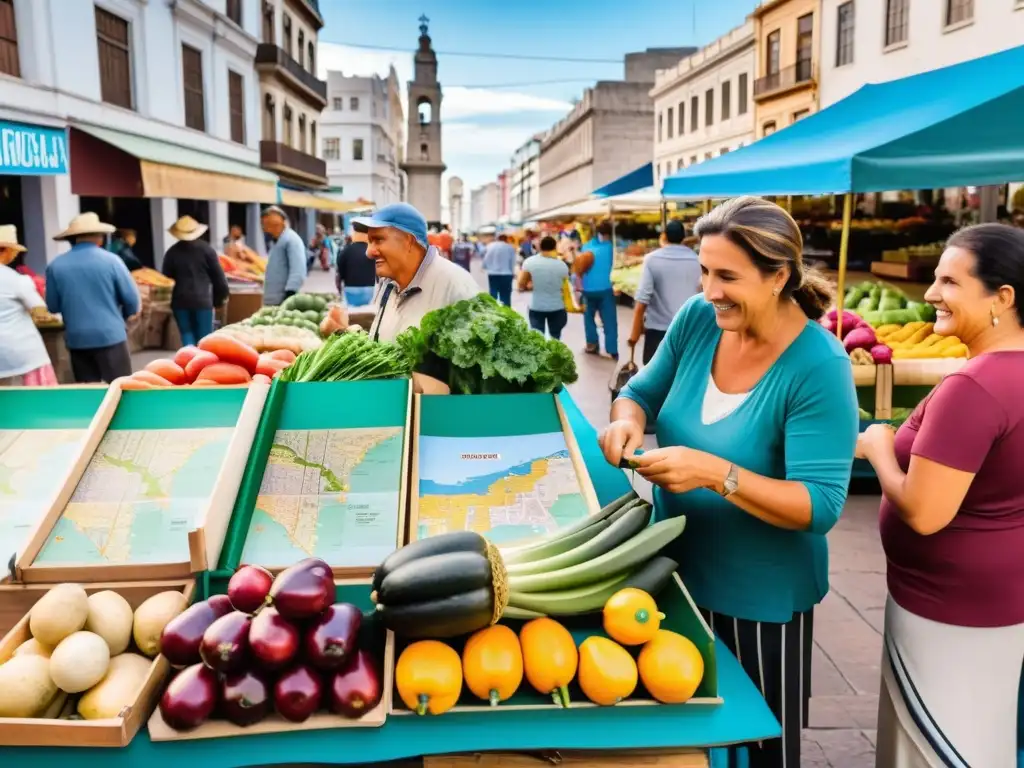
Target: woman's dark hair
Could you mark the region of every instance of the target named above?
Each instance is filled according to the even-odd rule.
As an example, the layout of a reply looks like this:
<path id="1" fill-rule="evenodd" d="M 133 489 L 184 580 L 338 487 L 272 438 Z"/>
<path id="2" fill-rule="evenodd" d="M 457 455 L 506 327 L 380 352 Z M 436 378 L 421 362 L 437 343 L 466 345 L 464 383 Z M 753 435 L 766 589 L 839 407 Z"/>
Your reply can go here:
<path id="1" fill-rule="evenodd" d="M 1024 326 L 1024 248 L 1024 230 L 998 223 L 986 223 L 963 228 L 952 235 L 947 242 L 947 247 L 958 247 L 970 252 L 975 257 L 972 273 L 990 293 L 995 293 L 1003 286 L 1014 288 L 1015 300 L 1015 312 L 1019 323 Z"/>
<path id="2" fill-rule="evenodd" d="M 557 242 L 552 236 L 546 236 L 541 239 L 539 245 L 541 252 L 548 251 L 552 251 L 556 250 L 557 246 Z"/>
<path id="3" fill-rule="evenodd" d="M 697 221 L 693 233 L 700 238 L 712 235 L 721 235 L 745 251 L 762 275 L 769 276 L 788 266 L 791 274 L 782 290 L 782 298 L 792 298 L 809 318 L 816 320 L 823 316 L 833 301 L 835 293 L 833 284 L 821 273 L 804 265 L 802 236 L 799 227 L 788 212 L 772 202 L 754 196 L 741 196 L 722 203 Z"/>
<path id="4" fill-rule="evenodd" d="M 597 234 L 604 237 L 611 237 L 612 233 L 612 227 L 611 223 L 607 221 L 602 221 L 597 227 Z"/>

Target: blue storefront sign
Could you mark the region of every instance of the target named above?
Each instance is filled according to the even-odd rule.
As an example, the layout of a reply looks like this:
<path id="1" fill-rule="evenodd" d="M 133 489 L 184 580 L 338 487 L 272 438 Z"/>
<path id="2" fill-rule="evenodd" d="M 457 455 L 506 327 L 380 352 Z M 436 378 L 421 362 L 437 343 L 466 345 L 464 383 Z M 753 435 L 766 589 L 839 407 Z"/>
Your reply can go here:
<path id="1" fill-rule="evenodd" d="M 21 176 L 26 175 L 60 175 L 68 173 L 67 131 L 63 129 L 0 121 L 0 174 Z"/>

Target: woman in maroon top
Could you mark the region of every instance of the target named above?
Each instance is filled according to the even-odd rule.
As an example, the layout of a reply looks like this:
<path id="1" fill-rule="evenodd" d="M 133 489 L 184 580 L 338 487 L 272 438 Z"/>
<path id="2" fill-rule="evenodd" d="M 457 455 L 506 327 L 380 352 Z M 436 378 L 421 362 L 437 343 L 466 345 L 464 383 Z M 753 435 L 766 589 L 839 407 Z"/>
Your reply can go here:
<path id="1" fill-rule="evenodd" d="M 1024 332 L 1024 231 L 997 223 L 964 228 L 950 238 L 925 299 L 936 307 L 935 333 L 958 336 L 969 348 L 970 359 L 960 370 L 944 378 L 896 433 L 884 425 L 872 425 L 858 439 L 858 454 L 872 463 L 883 490 L 879 527 L 887 559 L 889 597 L 886 608 L 876 765 L 880 768 L 923 768 L 928 767 L 1015 768 L 1018 690 L 1024 659 Z"/>

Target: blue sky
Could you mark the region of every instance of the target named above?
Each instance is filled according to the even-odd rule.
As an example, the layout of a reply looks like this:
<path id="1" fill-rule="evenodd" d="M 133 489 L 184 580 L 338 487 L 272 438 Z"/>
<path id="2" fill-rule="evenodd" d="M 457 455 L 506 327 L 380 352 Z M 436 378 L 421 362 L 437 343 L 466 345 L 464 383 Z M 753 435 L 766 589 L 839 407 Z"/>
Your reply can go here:
<path id="1" fill-rule="evenodd" d="M 547 129 L 571 108 L 571 100 L 599 79 L 621 79 L 623 54 L 651 47 L 703 45 L 741 23 L 759 0 L 521 0 L 517 3 L 494 0 L 319 0 L 326 27 L 320 33 L 320 67 L 357 75 L 384 74 L 393 63 L 403 85 L 412 75 L 412 55 L 417 44 L 419 15 L 427 14 L 443 92 L 441 116 L 443 152 L 449 175 L 461 175 L 468 190 L 492 180 L 508 165 L 511 153 L 534 133 Z M 553 62 L 500 58 L 490 53 L 609 60 L 605 62 Z M 481 56 L 456 56 L 460 52 L 485 54 Z"/>

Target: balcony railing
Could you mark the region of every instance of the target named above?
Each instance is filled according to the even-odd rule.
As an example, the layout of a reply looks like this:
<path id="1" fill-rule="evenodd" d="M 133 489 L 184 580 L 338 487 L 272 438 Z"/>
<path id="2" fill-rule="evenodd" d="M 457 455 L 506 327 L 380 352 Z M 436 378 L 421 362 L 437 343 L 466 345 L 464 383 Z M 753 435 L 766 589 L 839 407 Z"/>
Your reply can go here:
<path id="1" fill-rule="evenodd" d="M 814 75 L 812 63 L 808 60 L 802 60 L 795 64 L 764 76 L 755 80 L 753 91 L 754 98 L 759 99 L 780 92 L 808 84 L 814 84 Z"/>
<path id="2" fill-rule="evenodd" d="M 321 108 L 327 106 L 327 83 L 306 70 L 283 49 L 271 43 L 259 43 L 255 60 L 257 67 L 264 66 L 272 66 L 281 70 L 310 92 L 314 99 L 318 101 Z"/>
<path id="3" fill-rule="evenodd" d="M 320 183 L 326 183 L 327 178 L 325 161 L 279 142 L 264 140 L 260 141 L 260 158 L 262 166 L 278 171 L 283 170 Z"/>

